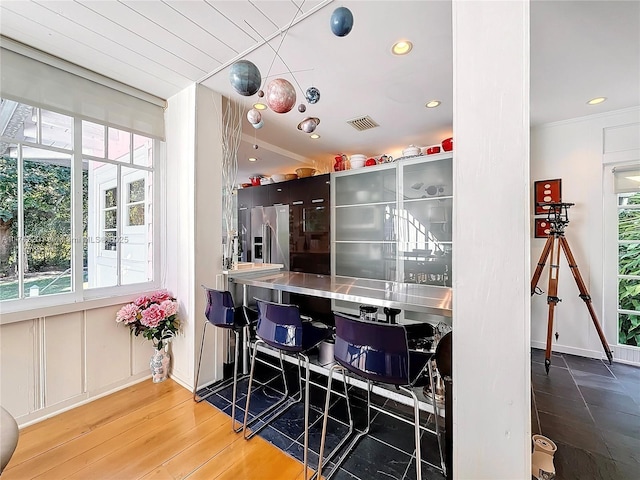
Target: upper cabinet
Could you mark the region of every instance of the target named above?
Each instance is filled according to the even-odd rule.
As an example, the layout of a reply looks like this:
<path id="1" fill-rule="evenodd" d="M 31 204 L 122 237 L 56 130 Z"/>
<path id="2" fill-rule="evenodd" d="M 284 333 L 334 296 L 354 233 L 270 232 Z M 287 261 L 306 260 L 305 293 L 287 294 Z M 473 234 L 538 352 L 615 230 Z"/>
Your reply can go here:
<path id="1" fill-rule="evenodd" d="M 335 173 L 332 186 L 332 271 L 337 275 L 444 286 L 451 286 L 451 261 L 452 247 L 451 238 L 453 189 L 452 184 L 452 160 L 450 153 L 409 159 L 389 164 Z"/>

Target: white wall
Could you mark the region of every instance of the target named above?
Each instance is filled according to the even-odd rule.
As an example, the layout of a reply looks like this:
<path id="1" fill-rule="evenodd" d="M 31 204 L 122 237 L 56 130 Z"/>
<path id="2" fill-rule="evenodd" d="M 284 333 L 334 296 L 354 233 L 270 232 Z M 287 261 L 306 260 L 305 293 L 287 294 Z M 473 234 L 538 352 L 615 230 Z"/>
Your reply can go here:
<path id="1" fill-rule="evenodd" d="M 221 96 L 205 87 L 193 85 L 169 99 L 166 113 L 167 147 L 166 162 L 166 211 L 162 214 L 167 220 L 166 248 L 163 254 L 163 264 L 167 265 L 162 277 L 162 284 L 181 301 L 180 316 L 182 323 L 182 335 L 174 341 L 172 378 L 191 390 L 195 377 L 195 368 L 200 349 L 200 341 L 204 324 L 205 297 L 201 285 L 216 287 L 216 277 L 222 273 L 221 221 L 221 147 L 219 125 Z M 213 329 L 209 329 L 200 381 L 201 386 L 222 378 L 221 333 Z"/>
<path id="2" fill-rule="evenodd" d="M 562 182 L 562 201 L 576 203 L 569 211 L 570 223 L 566 230 L 566 237 L 588 290 L 599 319 L 603 323 L 608 342 L 614 350 L 614 357 L 621 358 L 615 351 L 617 342 L 615 308 L 616 303 L 615 290 L 608 288 L 606 298 L 604 270 L 605 247 L 612 247 L 604 243 L 603 160 L 605 151 L 604 132 L 607 128 L 640 122 L 640 107 L 606 114 L 589 116 L 545 125 L 531 129 L 531 195 L 533 199 L 533 181 L 560 178 Z M 584 303 L 578 296 L 578 289 L 566 261 L 562 255 L 559 277 L 558 295 L 562 300 L 555 309 L 554 333 L 558 331 L 559 337 L 553 344 L 552 350 L 597 358 L 606 358 L 597 334 Z M 549 260 L 538 284 L 546 293 L 532 297 L 531 331 L 532 347 L 545 348 L 548 309 L 546 299 Z M 531 239 L 531 260 L 532 272 L 539 259 L 546 239 Z M 621 159 L 630 158 L 623 151 L 615 153 Z M 530 215 L 532 233 L 534 216 Z"/>

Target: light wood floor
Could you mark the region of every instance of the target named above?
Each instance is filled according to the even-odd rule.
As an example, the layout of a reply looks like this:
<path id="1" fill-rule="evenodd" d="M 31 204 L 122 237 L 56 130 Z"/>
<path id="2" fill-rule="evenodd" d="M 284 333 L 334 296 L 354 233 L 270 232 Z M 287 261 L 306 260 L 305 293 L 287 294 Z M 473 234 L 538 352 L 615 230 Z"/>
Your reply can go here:
<path id="1" fill-rule="evenodd" d="M 194 403 L 190 392 L 171 380 L 156 384 L 148 380 L 23 429 L 20 433 L 17 449 L 2 476 L 2 480 L 27 479 L 120 479 L 124 480 L 145 479 L 159 479 L 300 480 L 304 478 L 302 464 L 258 436 L 246 442 L 241 434 L 232 433 L 230 418 L 206 402 Z"/>

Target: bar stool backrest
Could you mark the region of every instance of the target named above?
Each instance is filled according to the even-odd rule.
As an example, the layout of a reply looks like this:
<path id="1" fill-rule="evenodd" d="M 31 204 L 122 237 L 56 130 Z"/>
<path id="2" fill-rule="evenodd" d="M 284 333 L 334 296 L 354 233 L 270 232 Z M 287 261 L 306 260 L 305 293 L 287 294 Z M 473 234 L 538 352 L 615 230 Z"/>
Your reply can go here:
<path id="1" fill-rule="evenodd" d="M 336 335 L 334 351 L 335 360 L 350 371 L 369 380 L 396 385 L 409 385 L 409 355 L 406 330 L 403 325 L 366 321 L 336 312 L 334 316 L 336 328 Z"/>
<path id="2" fill-rule="evenodd" d="M 207 303 L 205 311 L 205 316 L 209 322 L 216 326 L 226 328 L 231 328 L 235 327 L 235 310 L 232 296 L 229 291 L 222 291 L 211 289 L 205 287 L 207 298 Z"/>
<path id="3" fill-rule="evenodd" d="M 298 307 L 294 305 L 283 304 L 256 299 L 258 308 L 259 315 L 256 330 L 257 335 L 267 344 L 277 349 L 294 352 L 299 352 L 303 350 L 303 328 Z"/>

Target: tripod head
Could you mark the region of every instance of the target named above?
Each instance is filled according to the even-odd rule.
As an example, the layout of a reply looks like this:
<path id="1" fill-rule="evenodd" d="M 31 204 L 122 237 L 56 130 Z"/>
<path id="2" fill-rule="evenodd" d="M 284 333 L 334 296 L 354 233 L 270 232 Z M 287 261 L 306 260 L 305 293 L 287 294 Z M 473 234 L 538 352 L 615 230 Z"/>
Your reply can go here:
<path id="1" fill-rule="evenodd" d="M 547 212 L 547 220 L 551 226 L 550 230 L 550 234 L 557 235 L 564 235 L 564 229 L 569 222 L 568 213 L 568 209 L 576 204 L 572 203 L 558 202 L 538 202 L 537 206 L 544 208 Z"/>

